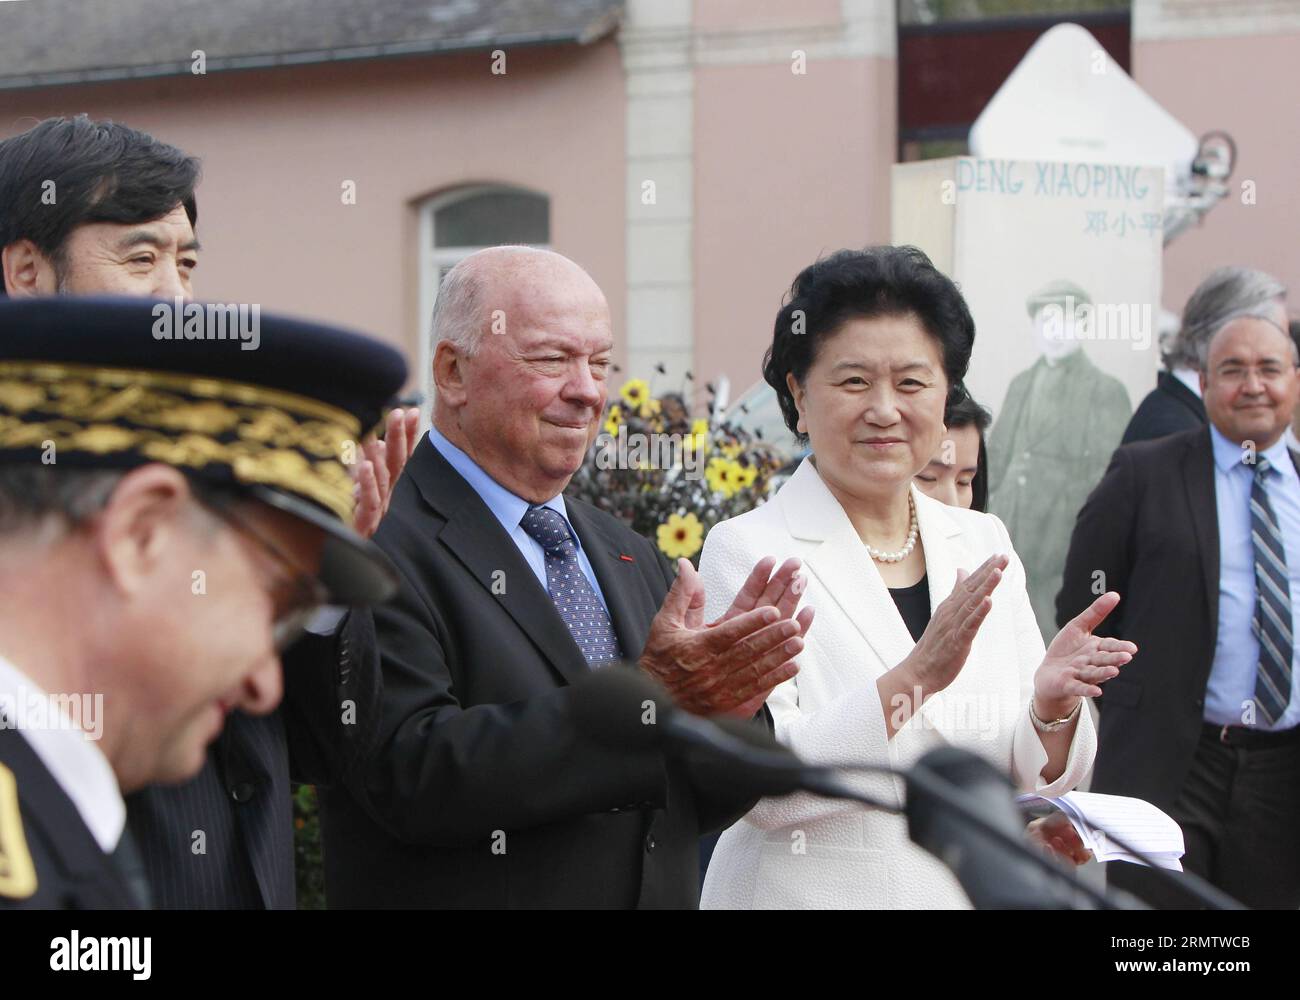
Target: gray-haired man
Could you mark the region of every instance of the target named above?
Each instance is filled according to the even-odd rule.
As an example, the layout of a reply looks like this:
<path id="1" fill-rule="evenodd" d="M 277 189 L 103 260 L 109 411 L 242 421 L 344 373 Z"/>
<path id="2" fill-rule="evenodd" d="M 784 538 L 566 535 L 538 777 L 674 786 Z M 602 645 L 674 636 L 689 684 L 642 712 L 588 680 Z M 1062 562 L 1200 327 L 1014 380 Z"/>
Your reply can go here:
<path id="1" fill-rule="evenodd" d="M 1251 316 L 1268 319 L 1278 326 L 1286 328 L 1284 303 L 1286 290 L 1277 279 L 1263 272 L 1239 267 L 1224 267 L 1215 270 L 1202 282 L 1188 300 L 1176 335 L 1162 346 L 1162 359 L 1165 369 L 1158 374 L 1157 386 L 1142 400 L 1124 432 L 1122 444 L 1157 438 L 1206 425 L 1207 419 L 1199 384 L 1199 372 L 1204 363 L 1209 343 L 1214 334 L 1238 317 Z"/>

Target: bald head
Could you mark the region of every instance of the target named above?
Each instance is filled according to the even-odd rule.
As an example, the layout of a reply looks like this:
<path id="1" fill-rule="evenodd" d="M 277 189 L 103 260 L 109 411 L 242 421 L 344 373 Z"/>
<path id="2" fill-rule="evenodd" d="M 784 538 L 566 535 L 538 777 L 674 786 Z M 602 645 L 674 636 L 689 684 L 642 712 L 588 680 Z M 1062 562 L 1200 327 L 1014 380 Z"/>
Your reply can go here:
<path id="1" fill-rule="evenodd" d="M 498 482 L 530 502 L 542 503 L 559 494 L 578 470 L 597 431 L 604 406 L 612 340 L 609 308 L 599 287 L 579 265 L 555 252 L 505 245 L 480 251 L 459 262 L 442 282 L 434 318 L 434 426 Z"/>
<path id="2" fill-rule="evenodd" d="M 475 353 L 484 335 L 495 327 L 498 333 L 514 307 L 525 303 L 547 284 L 558 279 L 586 286 L 603 300 L 603 295 L 594 281 L 578 264 L 556 252 L 520 245 L 505 245 L 480 250 L 459 261 L 442 280 L 433 312 L 432 337 L 435 350 L 440 341 L 449 340 L 464 354 Z"/>

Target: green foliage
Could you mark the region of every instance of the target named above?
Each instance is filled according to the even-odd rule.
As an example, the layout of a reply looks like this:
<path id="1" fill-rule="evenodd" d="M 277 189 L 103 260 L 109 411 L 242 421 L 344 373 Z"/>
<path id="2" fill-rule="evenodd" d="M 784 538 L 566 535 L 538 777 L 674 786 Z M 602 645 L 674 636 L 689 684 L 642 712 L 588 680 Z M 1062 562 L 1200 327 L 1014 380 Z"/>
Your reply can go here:
<path id="1" fill-rule="evenodd" d="M 681 394 L 672 392 L 653 397 L 648 382 L 636 378 L 626 382 L 607 409 L 603 429 L 580 471 L 574 476 L 565 494 L 581 499 L 617 517 L 637 533 L 655 543 L 668 557 L 685 556 L 698 566 L 699 546 L 708 530 L 718 522 L 752 509 L 766 497 L 771 480 L 785 462 L 780 452 L 742 430 L 704 416 L 692 416 Z M 689 450 L 678 453 L 682 461 L 664 468 L 659 460 L 664 454 L 651 449 L 652 460 L 639 464 L 612 457 L 619 440 L 661 441 L 669 435 Z M 689 540 L 683 543 L 672 538 L 680 526 L 669 524 L 670 515 L 685 517 L 690 523 Z"/>
<path id="2" fill-rule="evenodd" d="M 309 785 L 300 785 L 293 790 L 294 844 L 297 909 L 314 910 L 326 909 L 322 853 L 316 788 Z"/>

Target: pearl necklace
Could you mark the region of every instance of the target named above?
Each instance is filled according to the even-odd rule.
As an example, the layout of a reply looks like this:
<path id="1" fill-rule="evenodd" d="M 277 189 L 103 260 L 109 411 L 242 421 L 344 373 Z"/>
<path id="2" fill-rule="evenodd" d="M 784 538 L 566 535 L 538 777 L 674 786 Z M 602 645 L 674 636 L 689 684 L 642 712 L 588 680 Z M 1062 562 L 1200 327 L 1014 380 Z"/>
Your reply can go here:
<path id="1" fill-rule="evenodd" d="M 878 562 L 887 563 L 901 562 L 909 556 L 915 547 L 918 538 L 919 528 L 914 498 L 909 491 L 908 501 L 909 505 L 909 531 L 905 545 L 896 552 L 883 552 L 867 544 L 868 552 L 872 559 Z"/>

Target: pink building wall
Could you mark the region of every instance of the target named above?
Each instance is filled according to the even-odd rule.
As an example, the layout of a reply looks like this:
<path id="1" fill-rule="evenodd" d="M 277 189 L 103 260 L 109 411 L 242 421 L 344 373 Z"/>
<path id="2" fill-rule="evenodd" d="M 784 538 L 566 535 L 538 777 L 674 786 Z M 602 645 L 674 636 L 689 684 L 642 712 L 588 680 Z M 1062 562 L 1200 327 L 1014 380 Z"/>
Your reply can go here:
<path id="1" fill-rule="evenodd" d="M 1134 78 L 1150 95 L 1198 135 L 1214 129 L 1225 129 L 1238 144 L 1238 161 L 1231 180 L 1232 194 L 1211 211 L 1201 227 L 1183 233 L 1164 254 L 1164 305 L 1179 314 L 1189 295 L 1213 267 L 1230 264 L 1254 267 L 1274 274 L 1290 288 L 1289 312 L 1300 316 L 1300 192 L 1296 186 L 1300 156 L 1300 120 L 1295 111 L 1300 86 L 1300 33 L 1195 39 L 1135 41 L 1133 54 Z M 1255 181 L 1255 204 L 1243 204 L 1241 184 L 1245 180 Z"/>
<path id="2" fill-rule="evenodd" d="M 692 11 L 692 26 L 698 31 L 739 31 L 787 27 L 804 28 L 817 25 L 838 25 L 842 17 L 842 0 L 802 0 L 798 3 L 792 3 L 788 0 L 695 0 Z"/>
<path id="3" fill-rule="evenodd" d="M 492 75 L 490 53 L 368 61 L 0 93 L 0 137 L 16 134 L 47 116 L 81 113 L 124 121 L 202 158 L 205 171 L 199 191 L 199 235 L 203 245 L 196 290 L 203 298 L 259 302 L 264 307 L 328 320 L 375 334 L 403 349 L 414 367 L 428 318 L 419 316 L 418 204 L 428 196 L 461 184 L 497 182 L 527 187 L 551 197 L 552 246 L 584 264 L 608 295 L 617 339 L 621 342 L 625 315 L 624 90 L 618 45 L 610 40 L 590 46 L 508 49 L 505 75 Z M 342 204 L 342 181 L 356 181 L 356 205 Z"/>
<path id="4" fill-rule="evenodd" d="M 726 372 L 736 394 L 760 379 L 763 352 L 772 340 L 772 320 L 797 272 L 825 252 L 889 240 L 889 168 L 896 148 L 894 61 L 870 57 L 810 63 L 804 77 L 791 73 L 789 63 L 699 68 L 695 80 L 695 354 L 698 374 L 707 380 Z"/>

